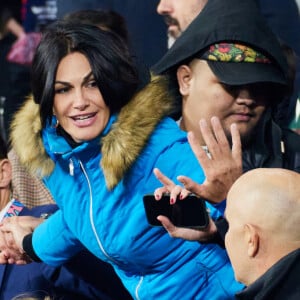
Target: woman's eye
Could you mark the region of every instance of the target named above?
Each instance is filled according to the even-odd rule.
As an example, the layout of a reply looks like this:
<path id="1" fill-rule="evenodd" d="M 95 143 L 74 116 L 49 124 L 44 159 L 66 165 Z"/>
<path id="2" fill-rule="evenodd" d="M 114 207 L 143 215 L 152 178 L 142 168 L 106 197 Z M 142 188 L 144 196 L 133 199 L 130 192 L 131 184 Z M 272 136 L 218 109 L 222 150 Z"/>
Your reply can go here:
<path id="1" fill-rule="evenodd" d="M 55 89 L 55 94 L 63 94 L 69 91 L 69 88 L 67 87 L 62 87 L 64 88 L 59 88 Z"/>
<path id="2" fill-rule="evenodd" d="M 88 87 L 97 87 L 97 84 L 95 80 L 91 80 L 93 81 L 89 81 L 87 84 Z"/>

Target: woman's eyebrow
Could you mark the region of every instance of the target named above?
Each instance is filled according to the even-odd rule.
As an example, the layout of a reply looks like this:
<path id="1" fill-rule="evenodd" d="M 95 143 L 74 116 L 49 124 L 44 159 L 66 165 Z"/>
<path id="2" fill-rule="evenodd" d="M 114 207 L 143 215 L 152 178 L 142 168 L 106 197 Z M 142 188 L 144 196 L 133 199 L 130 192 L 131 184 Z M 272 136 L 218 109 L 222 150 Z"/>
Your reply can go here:
<path id="1" fill-rule="evenodd" d="M 87 82 L 92 76 L 93 78 L 93 74 L 91 70 L 83 79 L 83 83 Z M 56 84 L 70 85 L 70 83 L 64 81 L 58 80 L 57 80 L 53 83 Z"/>
<path id="2" fill-rule="evenodd" d="M 70 83 L 62 81 L 57 80 L 57 81 L 54 82 L 54 84 L 61 84 L 66 85 L 70 85 Z"/>
<path id="3" fill-rule="evenodd" d="M 88 81 L 92 76 L 93 78 L 93 74 L 91 70 L 90 73 L 89 73 L 84 77 L 83 82 L 84 82 Z"/>

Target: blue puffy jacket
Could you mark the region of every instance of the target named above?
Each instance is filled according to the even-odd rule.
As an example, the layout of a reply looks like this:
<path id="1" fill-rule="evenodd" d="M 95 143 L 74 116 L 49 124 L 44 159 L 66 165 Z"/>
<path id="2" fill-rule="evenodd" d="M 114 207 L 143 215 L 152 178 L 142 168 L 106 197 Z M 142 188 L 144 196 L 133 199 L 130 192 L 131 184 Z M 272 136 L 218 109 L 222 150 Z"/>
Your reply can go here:
<path id="1" fill-rule="evenodd" d="M 38 174 L 42 176 L 60 209 L 45 222 L 35 229 L 32 238 L 32 245 L 35 252 L 40 259 L 50 265 L 58 266 L 66 262 L 85 247 L 102 260 L 111 264 L 134 299 L 210 299 L 233 299 L 236 291 L 242 289 L 242 285 L 235 281 L 232 268 L 225 250 L 214 244 L 204 244 L 171 238 L 163 227 L 151 227 L 147 222 L 143 204 L 143 195 L 154 192 L 161 184 L 153 175 L 153 168 L 157 167 L 174 181 L 178 175 L 187 175 L 201 183 L 204 179 L 204 174 L 187 141 L 186 133 L 180 130 L 175 122 L 168 118 L 163 118 L 166 100 L 152 94 L 151 97 L 135 99 L 139 103 L 129 103 L 116 118 L 111 117 L 109 123 L 100 137 L 72 148 L 62 136 L 57 133 L 57 129 L 51 126 L 39 131 L 39 110 L 30 99 L 16 116 L 12 134 L 13 146 L 21 161 Z M 212 216 L 216 218 L 221 215 L 220 208 L 208 204 Z"/>

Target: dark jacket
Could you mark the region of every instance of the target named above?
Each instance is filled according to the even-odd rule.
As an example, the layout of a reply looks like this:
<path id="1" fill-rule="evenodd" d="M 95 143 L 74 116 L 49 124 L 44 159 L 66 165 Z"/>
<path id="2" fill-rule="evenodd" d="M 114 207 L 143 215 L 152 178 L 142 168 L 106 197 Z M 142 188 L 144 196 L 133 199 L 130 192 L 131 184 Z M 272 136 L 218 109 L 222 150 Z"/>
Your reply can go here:
<path id="1" fill-rule="evenodd" d="M 294 93 L 289 97 L 289 101 L 283 104 L 286 106 L 280 106 L 279 109 L 283 109 L 283 112 L 278 111 L 277 116 L 279 122 L 284 126 L 288 126 L 295 115 L 296 102 L 299 94 L 300 84 L 300 19 L 297 4 L 295 0 L 257 0 L 261 13 L 264 15 L 269 26 L 284 44 L 292 48 L 296 55 L 296 66 L 295 64 L 296 77 L 294 81 Z"/>
<path id="2" fill-rule="evenodd" d="M 293 170 L 300 173 L 300 136 L 294 132 L 288 129 L 283 129 L 273 122 L 270 115 L 270 111 L 267 111 L 265 115 L 257 126 L 257 129 L 248 145 L 243 150 L 243 171 L 245 172 L 257 168 L 281 168 Z"/>
<path id="3" fill-rule="evenodd" d="M 300 266 L 300 249 L 297 249 L 281 259 L 274 265 L 264 274 L 253 283 L 242 291 L 236 295 L 236 299 L 247 300 L 300 300 L 300 282 L 299 278 Z"/>
<path id="4" fill-rule="evenodd" d="M 132 299 L 125 289 L 117 276 L 114 272 L 111 266 L 97 259 L 93 255 L 86 251 L 80 253 L 69 262 L 59 268 L 51 267 L 43 263 L 32 263 L 25 265 L 0 265 L 0 300 L 8 300 L 18 295 L 29 292 L 31 296 L 42 298 L 46 295 L 49 295 L 56 299 L 65 300 L 71 300 L 75 299 L 84 300 L 92 299 L 107 300 Z M 57 210 L 57 205 L 45 205 L 36 207 L 31 210 L 24 208 L 19 215 L 29 215 L 39 217 L 45 213 L 50 214 Z"/>

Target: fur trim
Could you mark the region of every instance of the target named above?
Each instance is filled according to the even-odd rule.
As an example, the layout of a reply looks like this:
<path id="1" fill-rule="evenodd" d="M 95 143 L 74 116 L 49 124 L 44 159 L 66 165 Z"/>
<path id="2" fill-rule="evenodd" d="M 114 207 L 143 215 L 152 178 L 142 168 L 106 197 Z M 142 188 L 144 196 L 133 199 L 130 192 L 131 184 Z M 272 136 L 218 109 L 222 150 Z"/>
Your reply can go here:
<path id="1" fill-rule="evenodd" d="M 168 94 L 167 79 L 161 76 L 157 76 L 152 79 L 150 83 L 133 97 L 133 98 L 120 112 L 117 120 L 110 132 L 102 140 L 102 157 L 101 164 L 105 177 L 107 186 L 110 190 L 115 187 L 135 161 L 147 142 L 148 139 L 156 126 L 164 116 L 169 115 L 173 109 L 173 101 L 170 95 Z M 39 112 L 39 105 L 34 103 L 33 98 L 29 98 L 21 109 L 15 116 L 11 126 L 11 144 L 19 157 L 21 163 L 33 174 L 40 177 L 49 175 L 52 171 L 54 167 L 54 163 L 45 152 L 42 142 L 41 135 L 41 126 Z"/>
<path id="2" fill-rule="evenodd" d="M 110 190 L 115 187 L 140 154 L 153 130 L 163 117 L 171 113 L 173 109 L 172 100 L 167 91 L 167 80 L 161 76 L 153 77 L 152 81 L 133 98 L 120 112 L 118 119 L 113 128 L 103 140 L 102 149 L 103 157 L 101 163 L 102 168 L 103 168 L 107 186 Z"/>

